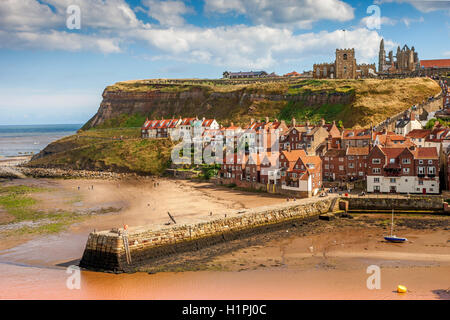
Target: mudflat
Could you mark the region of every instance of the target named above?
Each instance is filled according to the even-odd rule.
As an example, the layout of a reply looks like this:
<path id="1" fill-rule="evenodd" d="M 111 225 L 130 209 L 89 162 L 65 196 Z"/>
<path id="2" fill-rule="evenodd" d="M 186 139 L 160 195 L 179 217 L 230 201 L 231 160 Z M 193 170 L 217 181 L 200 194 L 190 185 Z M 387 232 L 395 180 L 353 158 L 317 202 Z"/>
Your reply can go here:
<path id="1" fill-rule="evenodd" d="M 182 224 L 209 214 L 222 214 L 241 209 L 281 203 L 287 199 L 258 193 L 250 193 L 204 183 L 161 179 L 116 180 L 54 179 L 24 179 L 3 182 L 1 186 L 24 185 L 46 189 L 29 195 L 37 202 L 32 206 L 45 212 L 63 210 L 88 214 L 86 218 L 71 225 L 59 233 L 10 236 L 3 238 L 0 254 L 0 272 L 4 275 L 0 284 L 0 298 L 81 299 L 325 299 L 450 299 L 450 216 L 426 216 L 398 214 L 395 220 L 395 234 L 409 238 L 407 244 L 386 243 L 382 237 L 390 232 L 390 215 L 376 214 L 354 215 L 353 219 L 342 218 L 331 221 L 308 219 L 280 230 L 223 243 L 194 252 L 167 257 L 157 264 L 141 268 L 141 273 L 119 275 L 82 271 L 81 290 L 69 290 L 66 286 L 66 266 L 77 263 L 82 254 L 88 233 L 94 229 L 107 229 L 124 225 L 161 224 L 168 222 L 167 210 Z M 367 289 L 368 268 L 371 264 L 381 268 L 381 289 Z M 399 294 L 394 291 L 399 283 L 409 288 L 407 294 Z"/>

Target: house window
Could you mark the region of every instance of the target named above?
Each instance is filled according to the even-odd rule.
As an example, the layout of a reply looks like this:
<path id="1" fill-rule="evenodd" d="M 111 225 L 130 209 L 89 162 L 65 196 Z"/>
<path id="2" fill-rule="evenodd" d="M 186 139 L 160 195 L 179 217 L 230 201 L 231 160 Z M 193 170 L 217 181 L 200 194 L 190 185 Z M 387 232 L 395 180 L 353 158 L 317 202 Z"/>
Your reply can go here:
<path id="1" fill-rule="evenodd" d="M 403 164 L 410 164 L 411 162 L 412 161 L 408 158 L 404 159 L 402 161 Z"/>
<path id="2" fill-rule="evenodd" d="M 344 160 L 344 158 L 340 157 L 339 160 L 339 162 L 343 162 Z"/>
<path id="3" fill-rule="evenodd" d="M 390 158 L 389 162 L 390 164 L 394 164 L 395 162 L 395 158 Z"/>
<path id="4" fill-rule="evenodd" d="M 354 164 L 353 163 L 349 163 L 348 166 L 350 168 L 354 168 Z"/>
<path id="5" fill-rule="evenodd" d="M 423 185 L 423 180 L 419 180 L 418 184 L 421 185 Z"/>
<path id="6" fill-rule="evenodd" d="M 428 167 L 428 174 L 435 174 L 436 172 L 436 171 L 435 167 Z"/>
<path id="7" fill-rule="evenodd" d="M 390 178 L 390 183 L 396 183 L 396 179 L 394 178 Z"/>
<path id="8" fill-rule="evenodd" d="M 377 158 L 373 158 L 375 159 L 372 159 L 372 164 L 380 164 L 381 163 L 381 159 Z"/>
<path id="9" fill-rule="evenodd" d="M 431 165 L 433 164 L 433 160 L 428 160 L 428 164 Z"/>
<path id="10" fill-rule="evenodd" d="M 344 166 L 339 166 L 339 170 L 342 171 L 344 170 Z"/>
<path id="11" fill-rule="evenodd" d="M 361 170 L 359 173 L 359 176 L 363 176 L 364 174 Z"/>
<path id="12" fill-rule="evenodd" d="M 409 168 L 403 168 L 403 173 L 408 174 L 410 170 Z"/>
<path id="13" fill-rule="evenodd" d="M 327 163 L 325 166 L 325 169 L 329 170 L 327 169 L 329 169 L 329 165 Z"/>
<path id="14" fill-rule="evenodd" d="M 352 156 L 348 156 L 348 160 L 354 160 L 354 157 Z"/>
<path id="15" fill-rule="evenodd" d="M 380 182 L 380 178 L 377 177 L 373 179 L 374 184 L 375 183 L 379 183 Z"/>
<path id="16" fill-rule="evenodd" d="M 329 157 L 325 157 L 325 161 L 329 161 Z"/>
<path id="17" fill-rule="evenodd" d="M 373 168 L 372 171 L 374 174 L 379 174 L 381 171 L 381 169 L 379 168 Z"/>
<path id="18" fill-rule="evenodd" d="M 418 174 L 425 174 L 425 168 L 423 167 L 418 167 Z"/>
<path id="19" fill-rule="evenodd" d="M 374 191 L 380 191 L 380 186 L 376 185 L 375 187 L 374 185 Z"/>
<path id="20" fill-rule="evenodd" d="M 423 164 L 423 160 L 419 160 L 419 164 Z"/>

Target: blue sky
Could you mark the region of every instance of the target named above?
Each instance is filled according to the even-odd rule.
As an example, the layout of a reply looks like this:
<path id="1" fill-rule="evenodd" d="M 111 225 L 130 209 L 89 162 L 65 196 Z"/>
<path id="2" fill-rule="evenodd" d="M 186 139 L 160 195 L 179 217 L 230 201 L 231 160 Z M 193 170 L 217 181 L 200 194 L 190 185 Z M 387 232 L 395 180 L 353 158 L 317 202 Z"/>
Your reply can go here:
<path id="1" fill-rule="evenodd" d="M 338 47 L 355 47 L 358 63 L 377 63 L 379 42 L 383 36 L 388 50 L 407 44 L 415 47 L 420 59 L 450 58 L 450 1 L 379 0 L 375 1 L 313 0 L 282 0 L 276 1 L 250 0 L 14 0 L 0 0 L 0 125 L 7 124 L 84 123 L 95 113 L 101 101 L 101 93 L 108 84 L 123 80 L 157 78 L 219 78 L 224 70 L 264 70 L 281 74 L 295 70 L 299 72 L 312 69 L 313 63 L 334 61 L 334 50 Z M 67 29 L 66 20 L 70 15 L 66 11 L 71 4 L 80 7 L 81 29 Z M 379 9 L 381 25 L 374 24 Z M 376 5 L 375 11 L 366 12 L 370 5 Z"/>

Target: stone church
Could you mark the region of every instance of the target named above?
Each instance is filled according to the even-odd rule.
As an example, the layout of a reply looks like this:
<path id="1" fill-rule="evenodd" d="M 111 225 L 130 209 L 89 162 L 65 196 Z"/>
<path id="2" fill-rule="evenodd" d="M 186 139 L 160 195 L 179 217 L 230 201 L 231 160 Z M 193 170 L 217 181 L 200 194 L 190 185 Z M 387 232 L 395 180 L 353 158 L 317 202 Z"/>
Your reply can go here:
<path id="1" fill-rule="evenodd" d="M 405 44 L 401 50 L 399 45 L 395 56 L 393 55 L 393 51 L 390 51 L 387 56 L 384 47 L 384 39 L 382 39 L 380 43 L 378 74 L 405 74 L 413 72 L 419 68 L 419 61 L 418 54 L 415 50 L 414 46 L 410 48 Z"/>
<path id="2" fill-rule="evenodd" d="M 350 49 L 336 49 L 336 58 L 335 62 L 331 63 L 314 64 L 313 69 L 313 78 L 320 79 L 328 78 L 331 79 L 355 79 L 376 76 L 376 68 L 375 64 L 357 64 L 355 57 L 355 52 L 354 48 Z"/>

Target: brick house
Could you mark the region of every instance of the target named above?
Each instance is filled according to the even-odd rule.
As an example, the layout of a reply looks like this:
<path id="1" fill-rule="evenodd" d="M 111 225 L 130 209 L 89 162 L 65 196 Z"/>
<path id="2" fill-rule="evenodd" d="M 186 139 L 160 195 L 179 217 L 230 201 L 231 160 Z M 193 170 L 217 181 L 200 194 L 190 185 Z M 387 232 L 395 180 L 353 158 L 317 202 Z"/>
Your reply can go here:
<path id="1" fill-rule="evenodd" d="M 304 150 L 295 150 L 291 151 L 282 151 L 280 155 L 281 187 L 283 189 L 296 192 L 301 196 L 306 197 L 316 195 L 322 186 L 322 163 L 319 156 L 308 156 Z"/>
<path id="2" fill-rule="evenodd" d="M 425 147 L 425 139 L 430 135 L 431 131 L 431 129 L 416 129 L 411 131 L 405 136 L 408 138 L 417 146 L 420 147 Z"/>
<path id="3" fill-rule="evenodd" d="M 366 180 L 367 160 L 369 153 L 370 147 L 347 147 L 345 157 L 345 164 L 347 179 L 354 180 Z"/>
<path id="4" fill-rule="evenodd" d="M 329 149 L 322 158 L 323 170 L 323 178 L 332 181 L 342 181 L 346 180 L 347 176 L 346 171 L 346 149 Z"/>
<path id="5" fill-rule="evenodd" d="M 377 132 L 379 133 L 374 133 L 374 136 L 373 145 L 379 145 L 383 147 L 397 147 L 395 148 L 404 147 L 409 147 L 415 145 L 411 140 L 410 138 L 393 132 L 383 132 L 381 133 Z"/>
<path id="6" fill-rule="evenodd" d="M 328 139 L 329 133 L 326 127 L 322 126 L 311 126 L 308 121 L 305 125 L 297 126 L 294 118 L 291 126 L 286 133 L 280 136 L 280 151 L 299 150 L 305 150 L 307 154 L 312 155 L 316 155 L 317 150 L 321 144 L 325 144 L 327 137 Z"/>
<path id="7" fill-rule="evenodd" d="M 368 156 L 367 173 L 367 192 L 373 192 L 410 193 L 435 194 L 439 194 L 439 157 L 436 148 L 422 147 L 424 148 L 418 148 L 414 146 L 399 148 L 388 148 L 376 146 L 370 151 Z"/>
<path id="8" fill-rule="evenodd" d="M 372 130 L 370 129 L 348 129 L 343 131 L 342 136 L 342 146 L 343 148 L 352 147 L 365 147 L 370 146 L 374 138 L 374 134 Z"/>

